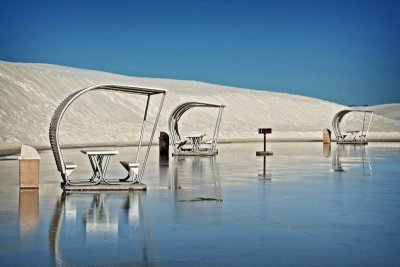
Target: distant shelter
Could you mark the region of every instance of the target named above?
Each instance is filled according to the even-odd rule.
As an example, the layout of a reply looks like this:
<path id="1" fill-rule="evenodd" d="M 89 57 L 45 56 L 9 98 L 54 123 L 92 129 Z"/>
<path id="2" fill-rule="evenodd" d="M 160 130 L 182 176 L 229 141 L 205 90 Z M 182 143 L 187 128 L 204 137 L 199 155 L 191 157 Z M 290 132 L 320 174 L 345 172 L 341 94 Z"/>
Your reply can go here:
<path id="1" fill-rule="evenodd" d="M 373 115 L 373 111 L 365 110 L 340 110 L 333 118 L 332 123 L 333 131 L 336 137 L 337 144 L 368 144 L 367 138 Z M 346 116 L 350 114 L 352 116 Z M 344 120 L 345 116 L 347 118 Z"/>
<path id="2" fill-rule="evenodd" d="M 223 112 L 225 105 L 220 105 L 197 102 L 187 102 L 178 106 L 171 114 L 168 121 L 170 135 L 172 144 L 174 148 L 173 156 L 212 156 L 218 153 L 217 147 L 219 131 Z M 178 123 L 183 114 L 187 111 L 191 109 L 196 107 L 209 108 L 218 108 L 218 113 L 214 129 L 211 139 L 207 141 L 203 144 L 203 138 L 207 135 L 203 132 L 197 132 L 189 133 L 182 137 L 179 131 Z M 196 124 L 196 120 L 191 118 L 190 122 L 195 128 Z M 203 129 L 199 129 L 199 131 L 203 131 Z"/>

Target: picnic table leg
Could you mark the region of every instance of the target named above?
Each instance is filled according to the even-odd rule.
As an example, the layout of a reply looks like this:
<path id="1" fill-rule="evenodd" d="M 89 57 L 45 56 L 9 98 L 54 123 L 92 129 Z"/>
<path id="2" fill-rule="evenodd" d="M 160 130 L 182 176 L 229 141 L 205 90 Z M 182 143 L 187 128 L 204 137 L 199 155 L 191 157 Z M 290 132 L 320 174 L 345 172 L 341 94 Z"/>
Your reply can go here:
<path id="1" fill-rule="evenodd" d="M 104 167 L 102 171 L 103 178 L 105 181 L 105 175 L 109 164 L 110 158 L 110 156 L 106 156 L 105 161 Z"/>
<path id="2" fill-rule="evenodd" d="M 92 181 L 96 178 L 98 178 L 98 183 L 101 183 L 102 181 L 106 181 L 104 174 L 108 166 L 109 158 L 109 156 L 106 156 L 106 161 L 104 166 L 103 167 L 103 162 L 104 156 L 102 155 L 92 156 L 91 160 L 93 160 L 95 168 L 94 169 L 94 174 L 93 176 L 95 177 Z"/>
<path id="3" fill-rule="evenodd" d="M 90 163 L 92 167 L 93 173 L 92 177 L 90 178 L 90 182 L 93 182 L 96 178 L 99 179 L 100 179 L 99 172 L 99 168 L 96 166 L 98 166 L 97 161 L 96 156 L 94 156 L 88 155 Z"/>
<path id="4" fill-rule="evenodd" d="M 104 157 L 106 158 L 102 158 L 102 161 L 105 160 L 104 166 L 102 163 L 102 170 L 101 174 L 102 180 L 103 181 L 108 184 L 113 184 L 109 182 L 106 177 L 106 172 L 108 168 L 109 163 L 111 156 L 105 155 Z"/>
<path id="5" fill-rule="evenodd" d="M 198 138 L 193 138 L 193 150 L 195 151 L 199 151 L 200 149 L 200 139 Z"/>
<path id="6" fill-rule="evenodd" d="M 95 156 L 93 157 L 95 165 L 95 171 L 94 169 L 95 173 L 94 174 L 96 178 L 98 178 L 101 183 L 102 176 L 101 173 L 101 162 L 97 156 Z"/>

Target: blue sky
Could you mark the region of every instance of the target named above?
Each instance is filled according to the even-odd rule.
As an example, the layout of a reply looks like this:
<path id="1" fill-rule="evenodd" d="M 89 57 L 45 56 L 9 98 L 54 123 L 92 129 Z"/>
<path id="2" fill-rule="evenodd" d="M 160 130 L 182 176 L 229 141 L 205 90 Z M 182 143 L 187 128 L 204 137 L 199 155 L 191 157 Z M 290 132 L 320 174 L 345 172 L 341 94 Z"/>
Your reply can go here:
<path id="1" fill-rule="evenodd" d="M 347 105 L 360 104 L 400 103 L 400 1 L 224 1 L 220 0 L 188 1 L 156 0 L 140 1 L 45 1 L 2 0 L 0 11 L 0 61 L 46 63 L 106 71 L 125 75 L 201 81 L 225 85 L 290 93 L 314 97 Z"/>

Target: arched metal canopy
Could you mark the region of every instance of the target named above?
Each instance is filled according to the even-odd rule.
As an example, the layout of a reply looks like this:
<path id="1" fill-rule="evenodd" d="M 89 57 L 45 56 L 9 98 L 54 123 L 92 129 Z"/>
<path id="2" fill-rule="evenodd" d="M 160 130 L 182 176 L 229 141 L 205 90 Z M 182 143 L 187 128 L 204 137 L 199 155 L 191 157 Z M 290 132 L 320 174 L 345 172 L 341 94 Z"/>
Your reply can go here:
<path id="1" fill-rule="evenodd" d="M 160 114 L 163 103 L 167 90 L 161 89 L 138 87 L 125 85 L 109 84 L 101 84 L 85 88 L 84 88 L 73 93 L 68 96 L 59 104 L 52 117 L 49 129 L 49 138 L 58 171 L 61 173 L 64 183 L 66 183 L 68 174 L 66 164 L 63 157 L 59 142 L 59 129 L 63 116 L 70 105 L 79 97 L 88 92 L 101 90 L 106 91 L 118 92 L 135 94 L 146 95 L 147 97 L 147 102 L 143 120 L 139 143 L 138 153 L 139 153 L 142 141 L 145 123 L 146 121 L 148 108 L 149 104 L 150 96 L 158 94 L 163 94 L 156 119 L 148 148 L 140 175 L 140 182 L 142 176 L 149 151 Z M 137 154 L 137 159 L 138 161 L 139 154 Z"/>
<path id="2" fill-rule="evenodd" d="M 365 110 L 341 110 L 333 117 L 332 124 L 333 130 L 335 135 L 337 139 L 337 143 L 363 143 L 361 144 L 367 143 L 366 137 L 372 120 L 373 111 Z M 362 128 L 350 131 L 345 131 L 341 129 L 341 123 L 344 116 L 352 112 L 364 113 L 363 119 L 363 123 Z M 368 125 L 366 126 L 367 121 L 366 114 L 368 113 L 372 115 L 369 118 Z"/>
<path id="3" fill-rule="evenodd" d="M 179 131 L 178 123 L 181 117 L 184 113 L 190 109 L 197 107 L 215 108 L 219 109 L 216 123 L 215 125 L 213 137 L 210 143 L 212 144 L 212 150 L 215 150 L 218 137 L 219 130 L 222 117 L 223 110 L 225 106 L 221 105 L 211 104 L 199 102 L 187 102 L 182 104 L 175 108 L 175 109 L 171 114 L 168 121 L 169 130 L 171 137 L 172 144 L 177 144 L 182 141 Z"/>

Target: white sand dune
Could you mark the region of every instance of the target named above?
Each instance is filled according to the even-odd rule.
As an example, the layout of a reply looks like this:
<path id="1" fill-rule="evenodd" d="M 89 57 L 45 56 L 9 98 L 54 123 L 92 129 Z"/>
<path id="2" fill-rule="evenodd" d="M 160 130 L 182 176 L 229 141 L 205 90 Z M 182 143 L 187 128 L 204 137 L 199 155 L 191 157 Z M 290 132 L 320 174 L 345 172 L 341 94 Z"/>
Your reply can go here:
<path id="1" fill-rule="evenodd" d="M 220 132 L 220 142 L 231 142 L 263 140 L 257 133 L 259 127 L 269 127 L 273 129 L 273 134 L 267 138 L 271 140 L 294 141 L 304 141 L 321 140 L 323 128 L 331 128 L 332 117 L 345 106 L 317 99 L 295 95 L 230 87 L 194 81 L 185 81 L 165 79 L 131 77 L 101 72 L 52 65 L 12 63 L 0 61 L 0 151 L 19 149 L 22 143 L 31 145 L 38 148 L 49 148 L 48 129 L 51 117 L 58 104 L 68 95 L 76 90 L 97 84 L 112 83 L 169 89 L 165 102 L 157 131 L 168 131 L 167 120 L 172 110 L 180 104 L 189 101 L 196 101 L 226 105 Z M 63 146 L 105 145 L 119 145 L 135 143 L 138 139 L 140 118 L 144 103 L 144 98 L 126 94 L 94 92 L 85 95 L 72 104 L 64 118 L 61 131 Z M 211 109 L 193 109 L 182 117 L 180 127 L 182 133 L 193 131 L 201 132 L 211 135 L 217 112 Z M 368 140 L 400 140 L 400 121 L 398 115 L 393 116 L 381 113 L 387 117 L 374 116 Z M 400 105 L 390 106 L 390 114 L 398 114 Z M 155 108 L 149 111 L 155 114 Z"/>
<path id="2" fill-rule="evenodd" d="M 374 114 L 377 115 L 381 116 L 386 118 L 395 120 L 400 121 L 400 105 L 399 103 L 395 103 L 393 104 L 384 104 L 372 106 L 361 107 L 361 109 L 370 110 L 374 111 Z"/>

